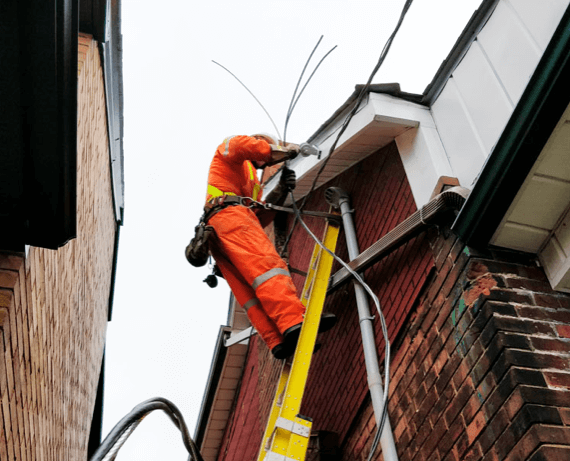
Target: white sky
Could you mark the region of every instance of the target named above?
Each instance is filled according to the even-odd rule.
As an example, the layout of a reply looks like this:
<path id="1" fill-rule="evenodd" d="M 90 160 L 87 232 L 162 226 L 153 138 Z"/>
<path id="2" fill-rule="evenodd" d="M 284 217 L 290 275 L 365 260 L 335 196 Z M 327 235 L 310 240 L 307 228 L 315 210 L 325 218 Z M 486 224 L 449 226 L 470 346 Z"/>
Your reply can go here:
<path id="1" fill-rule="evenodd" d="M 218 144 L 228 135 L 275 131 L 257 102 L 228 73 L 210 61 L 215 59 L 238 76 L 263 103 L 282 132 L 287 108 L 302 68 L 320 36 L 325 35 L 305 75 L 309 75 L 325 52 L 339 45 L 323 63 L 302 96 L 289 123 L 287 141 L 304 142 L 352 93 L 356 84 L 365 83 L 398 19 L 404 0 L 258 0 L 197 2 L 177 0 L 122 0 L 122 18 L 124 87 L 125 221 L 121 231 L 112 323 L 108 327 L 104 435 L 137 404 L 156 395 L 170 399 L 181 409 L 193 437 L 220 324 L 226 324 L 229 291 L 223 279 L 215 290 L 202 283 L 210 270 L 189 266 L 183 252 L 201 215 L 209 163 Z M 399 82 L 403 91 L 422 94 L 481 0 L 415 0 L 384 64 L 373 83 Z M 136 430 L 119 453 L 118 461 L 187 460 L 179 433 L 163 413 L 153 412 Z"/>

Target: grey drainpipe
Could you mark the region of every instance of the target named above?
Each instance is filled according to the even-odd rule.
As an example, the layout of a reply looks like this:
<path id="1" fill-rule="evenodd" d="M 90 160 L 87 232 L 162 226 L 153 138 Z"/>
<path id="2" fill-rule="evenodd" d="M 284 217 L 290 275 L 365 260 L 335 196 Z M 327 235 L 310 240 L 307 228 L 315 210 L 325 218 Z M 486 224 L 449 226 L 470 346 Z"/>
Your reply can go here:
<path id="1" fill-rule="evenodd" d="M 469 194 L 469 190 L 460 186 L 455 186 L 441 193 L 407 218 L 352 260 L 347 265 L 354 271 L 359 273 L 375 264 L 392 252 L 433 225 L 441 223 L 448 214 L 452 215 L 461 210 Z M 344 266 L 332 276 L 328 288 L 328 293 L 333 292 L 353 277 Z"/>
<path id="2" fill-rule="evenodd" d="M 383 409 L 384 392 L 382 385 L 382 380 L 379 368 L 378 357 L 374 337 L 374 331 L 366 291 L 360 283 L 355 280 L 353 282 L 357 303 L 364 355 L 370 393 L 375 416 L 376 426 L 380 425 Z M 335 207 L 340 207 L 347 244 L 349 259 L 354 260 L 360 253 L 357 241 L 348 194 L 340 188 L 335 187 L 327 189 L 327 201 L 332 202 Z M 397 461 L 398 457 L 390 423 L 387 415 L 380 440 L 384 461 Z"/>

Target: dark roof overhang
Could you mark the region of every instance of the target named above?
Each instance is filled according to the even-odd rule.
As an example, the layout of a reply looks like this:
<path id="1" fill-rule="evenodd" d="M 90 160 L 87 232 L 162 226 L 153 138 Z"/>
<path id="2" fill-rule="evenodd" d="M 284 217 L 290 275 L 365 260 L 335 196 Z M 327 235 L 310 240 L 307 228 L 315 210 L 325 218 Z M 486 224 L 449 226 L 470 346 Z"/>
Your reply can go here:
<path id="1" fill-rule="evenodd" d="M 120 0 L 56 0 L 47 2 L 40 0 L 21 0 L 17 2 L 5 2 L 0 17 L 0 99 L 2 106 L 0 117 L 0 223 L 0 249 L 22 251 L 25 244 L 52 249 L 57 249 L 76 236 L 77 88 L 78 51 L 78 30 L 91 34 L 107 48 L 103 54 L 105 71 L 110 132 L 114 193 L 117 221 L 122 223 L 123 205 L 122 147 L 122 88 L 120 28 Z"/>
<path id="2" fill-rule="evenodd" d="M 479 178 L 455 223 L 453 228 L 466 243 L 475 247 L 482 247 L 487 245 L 533 166 L 557 123 L 570 102 L 570 23 L 570 8 L 568 8 L 560 22 L 528 85 L 514 111 L 506 127 L 483 168 Z"/>
<path id="3" fill-rule="evenodd" d="M 2 164 L 0 171 L 0 248 L 22 251 L 25 243 L 55 249 L 76 236 L 76 169 L 78 2 L 59 0 L 48 2 L 40 0 L 22 0 L 18 2 L 8 2 L 2 7 L 0 43 L 1 56 L 0 85 L 2 108 L 0 115 L 0 140 Z"/>

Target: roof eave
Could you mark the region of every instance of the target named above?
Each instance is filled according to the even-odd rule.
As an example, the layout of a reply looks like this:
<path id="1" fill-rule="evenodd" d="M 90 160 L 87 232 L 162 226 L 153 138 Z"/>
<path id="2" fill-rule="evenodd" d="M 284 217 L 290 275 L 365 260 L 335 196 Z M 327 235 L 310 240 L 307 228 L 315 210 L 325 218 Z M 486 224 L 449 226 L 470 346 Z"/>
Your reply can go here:
<path id="1" fill-rule="evenodd" d="M 500 223 L 563 113 L 570 101 L 570 53 L 570 7 L 564 15 L 511 117 L 506 127 L 486 162 L 468 199 L 453 226 L 454 231 L 469 245 L 476 247 L 486 246 Z"/>

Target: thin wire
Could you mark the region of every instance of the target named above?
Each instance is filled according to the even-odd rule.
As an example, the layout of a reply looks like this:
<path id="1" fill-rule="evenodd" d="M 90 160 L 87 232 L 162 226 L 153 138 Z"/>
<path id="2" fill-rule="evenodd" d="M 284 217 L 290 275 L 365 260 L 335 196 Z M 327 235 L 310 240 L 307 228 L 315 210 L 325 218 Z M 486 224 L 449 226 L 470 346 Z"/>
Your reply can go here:
<path id="1" fill-rule="evenodd" d="M 276 132 L 280 139 L 282 138 L 282 137 L 273 119 L 263 105 L 258 99 L 249 89 L 238 77 L 225 67 L 219 63 L 213 60 L 211 61 L 225 70 L 237 80 L 250 94 L 261 107 L 264 111 L 270 120 Z"/>
<path id="2" fill-rule="evenodd" d="M 297 91 L 305 71 L 314 53 L 318 47 L 323 38 L 322 34 L 317 43 L 313 49 L 307 60 L 298 80 L 294 91 L 291 100 L 287 113 L 285 122 L 284 131 L 284 135 L 283 140 L 285 144 L 287 131 L 288 123 L 292 110 L 293 105 Z"/>
<path id="3" fill-rule="evenodd" d="M 351 274 L 365 289 L 374 301 L 381 321 L 382 331 L 385 343 L 385 364 L 384 393 L 382 405 L 382 413 L 372 445 L 368 456 L 367 461 L 371 461 L 378 446 L 384 427 L 387 416 L 389 381 L 390 357 L 390 345 L 384 317 L 377 297 L 359 275 L 354 271 L 343 261 L 326 248 L 319 240 L 309 229 L 302 219 L 300 212 L 305 205 L 310 195 L 314 190 L 318 179 L 332 155 L 341 137 L 346 130 L 350 122 L 358 110 L 364 96 L 367 92 L 374 77 L 384 61 L 395 37 L 400 28 L 406 14 L 414 0 L 406 0 L 397 24 L 394 30 L 386 42 L 383 48 L 378 61 L 370 75 L 367 82 L 361 89 L 353 108 L 345 120 L 334 141 L 329 150 L 328 156 L 324 159 L 312 183 L 311 188 L 304 198 L 299 208 L 296 205 L 294 195 L 290 191 L 293 209 L 295 210 L 295 217 L 294 222 L 281 252 L 282 255 L 286 249 L 289 241 L 295 228 L 297 222 L 300 222 L 305 229 L 317 243 L 347 269 Z"/>
<path id="4" fill-rule="evenodd" d="M 295 199 L 292 191 L 289 191 L 291 197 L 293 209 L 301 224 L 306 231 L 320 247 L 342 265 L 362 286 L 368 293 L 375 303 L 380 320 L 382 332 L 385 342 L 385 362 L 384 385 L 385 391 L 383 396 L 381 417 L 379 422 L 377 434 L 381 434 L 387 417 L 388 397 L 388 391 L 390 383 L 390 342 L 388 338 L 388 332 L 385 319 L 380 306 L 380 302 L 378 298 L 374 293 L 368 284 L 366 284 L 359 274 L 354 271 L 348 264 L 326 247 L 323 244 L 308 227 L 301 217 L 300 212 L 295 203 Z"/>
<path id="5" fill-rule="evenodd" d="M 291 115 L 298 101 L 308 84 L 312 78 L 316 71 L 324 60 L 333 50 L 337 48 L 336 44 L 332 49 L 327 52 L 319 62 L 311 74 L 297 97 L 288 114 L 286 122 L 286 128 L 288 123 L 288 122 Z"/>
<path id="6" fill-rule="evenodd" d="M 370 75 L 366 84 L 361 89 L 353 108 L 343 123 L 339 132 L 329 150 L 328 154 L 321 163 L 321 165 L 314 178 L 309 192 L 305 195 L 298 209 L 303 210 L 310 195 L 314 190 L 317 182 L 319 178 L 331 157 L 342 135 L 346 130 L 350 122 L 358 110 L 361 102 L 369 87 L 374 77 L 384 61 L 394 39 L 413 0 L 406 0 L 398 22 L 394 30 L 386 42 L 383 48 L 377 63 Z M 296 215 L 291 229 L 286 239 L 281 251 L 281 255 L 285 252 L 298 220 Z"/>

